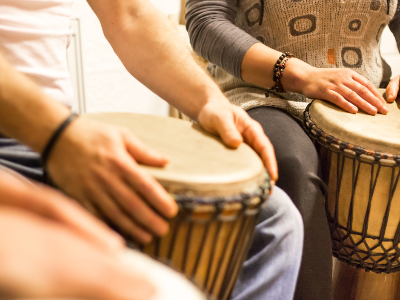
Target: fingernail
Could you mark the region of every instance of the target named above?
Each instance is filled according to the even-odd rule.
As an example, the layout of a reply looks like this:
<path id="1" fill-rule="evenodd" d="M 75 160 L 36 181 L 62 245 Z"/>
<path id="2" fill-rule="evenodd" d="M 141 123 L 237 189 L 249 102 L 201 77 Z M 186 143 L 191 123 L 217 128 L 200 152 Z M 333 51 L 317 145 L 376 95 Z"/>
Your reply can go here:
<path id="1" fill-rule="evenodd" d="M 382 105 L 382 110 L 384 114 L 387 114 L 388 113 L 388 109 L 385 104 L 383 107 Z"/>

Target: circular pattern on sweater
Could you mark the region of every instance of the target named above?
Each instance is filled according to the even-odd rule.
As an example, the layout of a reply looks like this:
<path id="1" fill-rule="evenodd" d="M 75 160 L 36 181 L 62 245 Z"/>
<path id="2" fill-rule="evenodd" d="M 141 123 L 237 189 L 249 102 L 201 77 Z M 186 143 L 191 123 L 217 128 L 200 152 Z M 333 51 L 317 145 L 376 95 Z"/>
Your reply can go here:
<path id="1" fill-rule="evenodd" d="M 352 20 L 349 24 L 349 29 L 354 32 L 359 30 L 361 27 L 362 22 L 361 21 L 360 19 L 356 19 Z"/>
<path id="2" fill-rule="evenodd" d="M 342 58 L 342 63 L 344 67 L 351 68 L 358 68 L 362 66 L 363 59 L 362 57 L 362 53 L 360 49 L 355 47 L 343 47 L 341 54 Z"/>
<path id="3" fill-rule="evenodd" d="M 250 27 L 258 23 L 261 23 L 262 19 L 262 8 L 260 4 L 259 3 L 255 3 L 250 9 L 245 12 L 245 16 L 248 26 L 250 26 Z"/>
<path id="4" fill-rule="evenodd" d="M 379 0 L 371 0 L 370 9 L 373 11 L 378 11 L 380 9 L 381 5 L 381 1 Z"/>
<path id="5" fill-rule="evenodd" d="M 293 36 L 299 36 L 310 33 L 316 30 L 316 16 L 312 15 L 306 15 L 297 17 L 291 19 L 289 23 L 290 33 Z"/>

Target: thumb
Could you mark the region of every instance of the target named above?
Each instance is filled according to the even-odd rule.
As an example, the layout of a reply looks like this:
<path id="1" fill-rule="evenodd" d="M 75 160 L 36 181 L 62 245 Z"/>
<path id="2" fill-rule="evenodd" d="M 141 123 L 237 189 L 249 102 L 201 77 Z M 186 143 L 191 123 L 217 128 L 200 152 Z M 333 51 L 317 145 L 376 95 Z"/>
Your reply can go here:
<path id="1" fill-rule="evenodd" d="M 139 163 L 145 165 L 157 167 L 162 167 L 166 165 L 169 161 L 168 156 L 157 151 L 149 147 L 136 137 L 130 133 L 126 133 L 124 136 L 127 150 L 132 157 Z"/>
<path id="2" fill-rule="evenodd" d="M 243 142 L 243 138 L 236 126 L 234 122 L 232 117 L 227 117 L 225 118 L 221 117 L 217 119 L 216 126 L 217 131 L 220 136 L 225 144 L 231 147 L 236 148 Z"/>
<path id="3" fill-rule="evenodd" d="M 400 75 L 398 75 L 390 81 L 386 89 L 386 95 L 387 101 L 391 103 L 392 102 L 396 100 L 399 90 L 399 85 Z"/>

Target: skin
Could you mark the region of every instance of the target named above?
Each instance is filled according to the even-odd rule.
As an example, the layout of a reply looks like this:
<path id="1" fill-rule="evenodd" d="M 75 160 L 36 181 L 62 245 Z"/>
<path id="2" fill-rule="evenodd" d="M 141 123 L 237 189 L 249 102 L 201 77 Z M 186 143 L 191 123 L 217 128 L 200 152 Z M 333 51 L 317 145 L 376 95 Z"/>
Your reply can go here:
<path id="1" fill-rule="evenodd" d="M 347 111 L 356 114 L 359 108 L 369 114 L 374 115 L 378 112 L 382 114 L 387 114 L 388 110 L 386 106 L 386 102 L 378 92 L 376 88 L 365 78 L 352 70 L 344 68 L 315 68 L 296 58 L 292 58 L 287 61 L 285 70 L 281 80 L 282 85 L 285 90 L 302 94 L 311 99 L 317 98 L 324 99 L 337 105 Z M 241 67 L 242 78 L 246 81 L 267 88 L 274 86 L 273 77 L 274 66 L 281 53 L 260 43 L 252 45 L 245 55 Z"/>
<path id="2" fill-rule="evenodd" d="M 394 77 L 389 83 L 386 89 L 386 91 L 387 101 L 391 103 L 395 101 L 397 97 L 399 92 L 400 80 L 400 75 Z"/>
<path id="3" fill-rule="evenodd" d="M 189 51 L 168 19 L 154 8 L 148 0 L 87 0 L 100 20 L 104 33 L 117 55 L 130 73 L 154 92 L 187 115 L 198 122 L 208 131 L 220 136 L 228 146 L 237 147 L 243 141 L 249 144 L 260 156 L 273 181 L 278 179 L 277 165 L 272 145 L 264 134 L 260 125 L 249 117 L 244 111 L 230 104 L 213 81 L 208 77 L 194 61 Z M 123 128 L 108 126 L 87 120 L 77 119 L 71 123 L 61 135 L 51 152 L 47 165 L 48 172 L 55 185 L 68 195 L 76 199 L 87 208 L 115 224 L 123 231 L 142 243 L 149 243 L 154 235 L 159 236 L 164 235 L 168 230 L 168 225 L 164 218 L 174 217 L 177 212 L 177 204 L 155 180 L 140 169 L 138 163 L 161 167 L 168 163 L 168 157 L 150 149 Z M 27 77 L 17 72 L 0 53 L 0 132 L 6 135 L 17 139 L 38 152 L 42 152 L 46 144 L 56 129 L 70 113 L 68 109 L 47 96 Z"/>
<path id="4" fill-rule="evenodd" d="M 110 230 L 103 224 L 84 210 L 75 202 L 56 191 L 46 187 L 34 184 L 18 175 L 0 170 L 0 298 L 12 299 L 31 298 L 52 298 L 120 300 L 131 299 L 138 300 L 151 299 L 155 287 L 145 278 L 141 274 L 141 270 L 128 268 L 118 259 L 118 255 L 124 249 L 122 239 Z"/>

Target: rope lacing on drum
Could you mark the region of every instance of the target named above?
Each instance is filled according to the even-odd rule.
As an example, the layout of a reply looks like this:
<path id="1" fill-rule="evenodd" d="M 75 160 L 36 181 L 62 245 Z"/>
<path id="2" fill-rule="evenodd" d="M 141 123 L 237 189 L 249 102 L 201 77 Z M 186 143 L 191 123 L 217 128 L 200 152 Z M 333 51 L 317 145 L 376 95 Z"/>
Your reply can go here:
<path id="1" fill-rule="evenodd" d="M 320 155 L 325 157 L 328 162 L 328 166 L 324 166 L 322 172 L 324 181 L 328 184 L 329 178 L 329 168 L 332 152 L 338 153 L 337 158 L 336 191 L 335 214 L 331 217 L 328 207 L 327 200 L 325 206 L 332 240 L 333 250 L 333 255 L 337 258 L 351 265 L 370 271 L 378 273 L 389 273 L 400 271 L 400 250 L 399 246 L 400 240 L 400 223 L 398 226 L 393 239 L 385 238 L 385 234 L 390 214 L 390 210 L 392 202 L 400 176 L 400 155 L 379 152 L 371 150 L 346 142 L 340 140 L 326 133 L 321 129 L 317 127 L 310 117 L 309 110 L 311 104 L 309 104 L 304 113 L 304 126 L 310 137 L 317 142 L 316 146 L 320 147 Z M 368 234 L 368 227 L 371 210 L 372 201 L 376 188 L 378 178 L 382 168 L 390 168 L 391 172 L 391 178 L 389 196 L 382 222 L 382 226 L 378 235 L 374 235 Z M 358 178 L 360 171 L 361 162 L 371 166 L 371 177 L 370 181 L 368 203 L 362 228 L 362 232 L 353 231 L 354 200 Z M 352 191 L 351 195 L 348 219 L 346 226 L 339 224 L 339 202 L 338 200 L 342 183 L 345 159 L 352 159 L 351 187 Z M 373 158 L 369 160 L 362 156 Z M 391 161 L 395 163 L 387 163 Z"/>

